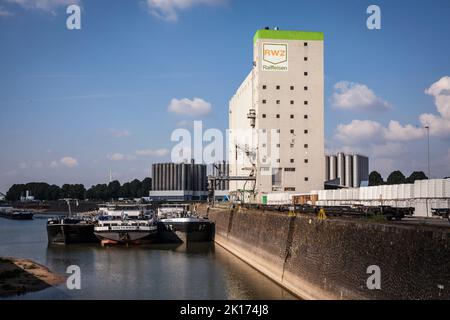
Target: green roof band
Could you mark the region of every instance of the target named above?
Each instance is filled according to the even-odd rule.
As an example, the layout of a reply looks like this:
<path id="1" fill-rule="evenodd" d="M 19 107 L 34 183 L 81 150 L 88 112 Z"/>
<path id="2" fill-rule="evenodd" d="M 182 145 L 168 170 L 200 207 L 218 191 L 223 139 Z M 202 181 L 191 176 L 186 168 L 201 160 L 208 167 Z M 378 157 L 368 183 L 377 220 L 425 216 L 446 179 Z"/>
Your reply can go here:
<path id="1" fill-rule="evenodd" d="M 324 36 L 323 32 L 313 32 L 297 31 L 275 30 L 269 30 L 261 29 L 256 32 L 254 38 L 254 44 L 259 39 L 266 39 L 289 40 L 317 40 L 322 41 L 324 40 Z"/>

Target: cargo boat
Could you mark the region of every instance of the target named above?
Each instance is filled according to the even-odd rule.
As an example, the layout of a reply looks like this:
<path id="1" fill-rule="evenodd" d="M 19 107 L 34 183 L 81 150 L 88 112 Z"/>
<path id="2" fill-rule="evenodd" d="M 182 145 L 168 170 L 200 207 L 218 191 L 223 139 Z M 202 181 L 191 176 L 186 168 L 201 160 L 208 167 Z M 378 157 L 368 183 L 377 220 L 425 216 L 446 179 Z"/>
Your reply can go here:
<path id="1" fill-rule="evenodd" d="M 66 204 L 67 202 L 69 212 L 68 217 L 57 217 L 48 219 L 47 224 L 47 228 L 48 244 L 61 244 L 65 245 L 68 244 L 91 243 L 97 243 L 99 242 L 97 238 L 94 234 L 94 220 L 89 217 L 85 217 L 80 215 L 72 216 L 71 206 L 70 203 L 73 199 L 66 199 Z M 78 203 L 78 201 L 74 200 Z"/>
<path id="2" fill-rule="evenodd" d="M 179 205 L 162 205 L 158 210 L 158 215 L 159 219 L 158 226 L 158 235 L 160 242 L 184 243 L 195 242 L 207 242 L 212 241 L 214 230 L 214 224 L 207 219 L 197 217 L 189 211 L 190 205 L 177 204 Z"/>
<path id="3" fill-rule="evenodd" d="M 34 215 L 32 212 L 26 211 L 6 210 L 0 210 L 0 217 L 16 220 L 32 220 Z"/>
<path id="4" fill-rule="evenodd" d="M 79 217 L 63 217 L 57 218 L 48 219 L 47 226 L 48 244 L 66 244 L 89 243 L 98 243 L 99 241 L 94 233 L 94 222 L 90 219 Z"/>
<path id="5" fill-rule="evenodd" d="M 101 241 L 102 245 L 131 245 L 151 243 L 155 241 L 158 230 L 156 217 L 153 211 L 147 209 L 143 206 L 127 205 L 115 205 L 100 209 L 101 213 L 98 217 L 94 229 L 94 235 Z"/>
<path id="6" fill-rule="evenodd" d="M 207 242 L 212 241 L 212 239 L 214 224 L 210 221 L 206 219 L 194 217 L 182 217 L 178 218 L 161 219 L 158 224 L 158 231 L 159 237 L 162 242 L 186 243 L 193 242 Z"/>

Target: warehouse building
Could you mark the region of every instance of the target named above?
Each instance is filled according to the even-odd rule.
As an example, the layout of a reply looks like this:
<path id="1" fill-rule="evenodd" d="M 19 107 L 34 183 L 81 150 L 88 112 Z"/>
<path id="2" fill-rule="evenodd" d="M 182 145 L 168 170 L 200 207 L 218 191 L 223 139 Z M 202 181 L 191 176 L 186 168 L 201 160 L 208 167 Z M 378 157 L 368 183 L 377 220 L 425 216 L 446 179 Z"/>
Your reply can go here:
<path id="1" fill-rule="evenodd" d="M 149 197 L 151 201 L 198 201 L 207 199 L 207 169 L 206 165 L 200 164 L 195 164 L 193 160 L 191 163 L 160 163 L 152 165 L 152 191 L 150 191 Z"/>
<path id="2" fill-rule="evenodd" d="M 450 208 L 450 179 L 432 179 L 430 180 L 419 180 L 412 184 L 386 185 L 336 190 L 326 190 L 312 191 L 311 194 L 317 196 L 318 201 L 314 204 L 324 206 L 362 205 L 369 206 L 378 206 L 383 205 L 395 207 L 412 207 L 415 209 L 414 216 L 432 217 L 432 209 L 446 208 Z"/>
<path id="3" fill-rule="evenodd" d="M 230 101 L 229 108 L 229 148 L 230 176 L 257 178 L 251 181 L 230 181 L 230 194 L 240 195 L 244 201 L 261 202 L 264 196 L 270 193 L 300 193 L 323 188 L 325 179 L 324 126 L 324 82 L 323 33 L 298 31 L 272 30 L 266 29 L 257 31 L 254 37 L 253 68 Z"/>
<path id="4" fill-rule="evenodd" d="M 351 188 L 356 188 L 361 186 L 368 185 L 369 171 L 369 159 L 365 156 L 357 154 L 349 154 L 339 153 L 335 155 L 325 155 L 325 180 L 330 183 L 335 183 L 337 186 Z"/>

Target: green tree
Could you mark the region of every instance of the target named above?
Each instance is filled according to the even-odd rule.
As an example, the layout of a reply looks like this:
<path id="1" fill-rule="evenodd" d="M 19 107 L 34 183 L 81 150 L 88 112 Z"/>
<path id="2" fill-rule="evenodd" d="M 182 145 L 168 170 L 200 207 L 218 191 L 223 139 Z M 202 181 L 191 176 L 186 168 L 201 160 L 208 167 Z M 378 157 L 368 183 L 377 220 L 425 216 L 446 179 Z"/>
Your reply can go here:
<path id="1" fill-rule="evenodd" d="M 414 171 L 406 180 L 407 183 L 413 183 L 418 180 L 427 180 L 428 178 L 423 171 Z"/>
<path id="2" fill-rule="evenodd" d="M 384 183 L 384 181 L 380 173 L 376 171 L 372 171 L 369 176 L 369 186 L 374 186 L 383 185 Z"/>
<path id="3" fill-rule="evenodd" d="M 152 188 L 152 179 L 150 178 L 145 178 L 142 182 L 141 195 L 139 196 L 144 197 L 148 197 L 150 192 Z"/>
<path id="4" fill-rule="evenodd" d="M 119 181 L 116 180 L 111 182 L 108 185 L 107 190 L 109 198 L 113 199 L 117 199 L 119 197 L 120 191 L 121 186 Z"/>
<path id="5" fill-rule="evenodd" d="M 403 184 L 406 182 L 406 178 L 405 177 L 401 171 L 398 170 L 393 172 L 388 176 L 387 180 L 387 184 L 391 185 L 398 184 Z"/>

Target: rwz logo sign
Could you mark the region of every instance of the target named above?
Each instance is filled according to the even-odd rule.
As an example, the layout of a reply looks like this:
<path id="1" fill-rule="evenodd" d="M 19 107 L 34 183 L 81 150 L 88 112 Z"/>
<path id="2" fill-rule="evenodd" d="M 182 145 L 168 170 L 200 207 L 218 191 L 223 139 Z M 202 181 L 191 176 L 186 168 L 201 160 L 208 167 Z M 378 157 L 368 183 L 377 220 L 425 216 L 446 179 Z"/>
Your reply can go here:
<path id="1" fill-rule="evenodd" d="M 263 52 L 262 57 L 262 71 L 288 71 L 288 44 L 274 44 L 264 43 L 262 48 Z"/>

